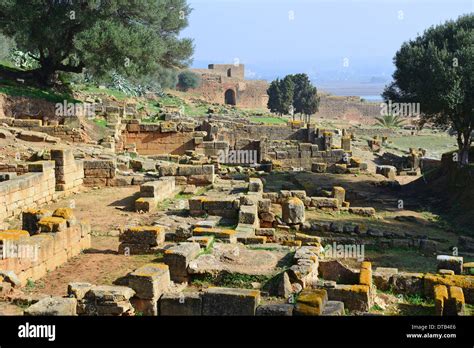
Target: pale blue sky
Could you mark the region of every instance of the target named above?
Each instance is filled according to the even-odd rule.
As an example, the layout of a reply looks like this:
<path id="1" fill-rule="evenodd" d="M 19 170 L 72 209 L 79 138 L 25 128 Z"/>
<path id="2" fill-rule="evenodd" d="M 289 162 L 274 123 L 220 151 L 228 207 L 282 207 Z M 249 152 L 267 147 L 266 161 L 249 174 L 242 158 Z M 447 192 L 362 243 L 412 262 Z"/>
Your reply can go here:
<path id="1" fill-rule="evenodd" d="M 316 81 L 365 81 L 375 77 L 384 79 L 389 78 L 393 70 L 392 58 L 403 42 L 414 37 L 428 27 L 465 14 L 474 12 L 474 0 L 188 0 L 190 6 L 194 9 L 190 17 L 190 24 L 181 35 L 195 39 L 194 67 L 205 67 L 209 63 L 232 63 L 236 57 L 246 65 L 248 77 L 269 79 L 289 73 L 306 72 Z M 345 57 L 348 66 L 343 65 Z"/>

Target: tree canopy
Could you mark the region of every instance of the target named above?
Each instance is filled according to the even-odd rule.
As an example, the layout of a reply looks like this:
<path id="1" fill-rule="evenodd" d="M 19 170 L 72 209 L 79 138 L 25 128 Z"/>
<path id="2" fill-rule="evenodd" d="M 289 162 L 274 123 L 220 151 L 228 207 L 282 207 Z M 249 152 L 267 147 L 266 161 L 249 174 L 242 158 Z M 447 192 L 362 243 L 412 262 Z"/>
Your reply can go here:
<path id="1" fill-rule="evenodd" d="M 415 39 L 404 43 L 394 58 L 396 69 L 393 75 L 394 82 L 387 86 L 383 94 L 384 100 L 389 101 L 415 103 L 419 103 L 422 123 L 431 122 L 436 125 L 447 128 L 451 127 L 457 132 L 457 140 L 460 153 L 459 159 L 461 164 L 467 164 L 469 151 L 472 141 L 472 134 L 474 127 L 474 15 L 465 15 L 454 21 L 449 21 L 441 25 L 431 27 Z"/>
<path id="2" fill-rule="evenodd" d="M 133 79 L 160 73 L 165 69 L 183 68 L 189 64 L 193 49 L 192 40 L 178 37 L 179 32 L 188 25 L 188 16 L 191 10 L 185 0 L 134 1 L 126 0 L 98 0 L 82 1 L 60 0 L 0 0 L 0 32 L 6 36 L 14 39 L 19 50 L 29 53 L 39 63 L 39 68 L 26 72 L 25 76 L 30 75 L 43 83 L 50 83 L 57 71 L 82 72 L 84 68 L 95 77 L 101 77 L 112 71 Z"/>
<path id="3" fill-rule="evenodd" d="M 178 75 L 178 83 L 177 85 L 180 90 L 185 91 L 189 90 L 191 88 L 195 88 L 199 86 L 201 81 L 199 76 L 191 71 L 187 70 L 182 72 Z"/>
<path id="4" fill-rule="evenodd" d="M 294 75 L 288 75 L 284 77 L 286 78 L 273 80 L 266 93 L 269 95 L 268 106 L 270 111 L 281 114 L 288 114 L 291 107 L 292 106 L 295 112 L 308 117 L 318 111 L 319 102 L 319 98 L 317 95 L 317 88 L 311 84 L 311 82 L 306 74 L 296 74 Z"/>

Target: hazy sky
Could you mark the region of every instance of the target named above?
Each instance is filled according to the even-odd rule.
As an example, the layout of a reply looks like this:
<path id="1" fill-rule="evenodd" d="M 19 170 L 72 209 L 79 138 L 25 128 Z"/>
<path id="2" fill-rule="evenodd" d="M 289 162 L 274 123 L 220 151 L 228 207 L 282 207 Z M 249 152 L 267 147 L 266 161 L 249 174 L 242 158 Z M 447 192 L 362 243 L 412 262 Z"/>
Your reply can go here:
<path id="1" fill-rule="evenodd" d="M 393 71 L 392 58 L 403 42 L 414 37 L 428 27 L 465 14 L 474 12 L 474 0 L 188 0 L 190 5 L 194 9 L 190 17 L 190 25 L 181 35 L 195 39 L 194 67 L 205 67 L 209 63 L 233 63 L 236 58 L 246 65 L 248 77 L 257 78 L 270 78 L 288 73 L 305 72 L 317 80 L 362 80 L 374 77 L 389 77 Z"/>

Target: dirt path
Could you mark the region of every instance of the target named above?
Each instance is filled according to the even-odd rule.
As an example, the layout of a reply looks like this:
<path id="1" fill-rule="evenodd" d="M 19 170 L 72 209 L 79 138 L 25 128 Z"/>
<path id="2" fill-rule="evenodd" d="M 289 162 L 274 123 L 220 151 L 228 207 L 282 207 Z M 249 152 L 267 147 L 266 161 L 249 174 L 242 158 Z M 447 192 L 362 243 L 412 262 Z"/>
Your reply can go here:
<path id="1" fill-rule="evenodd" d="M 137 198 L 137 194 L 139 191 L 139 186 L 133 186 L 129 187 L 109 187 L 98 189 L 88 189 L 85 191 L 58 201 L 45 207 L 52 210 L 56 208 L 68 206 L 74 207 L 76 218 L 80 221 L 87 221 L 91 226 L 94 234 L 109 235 L 116 235 L 118 230 L 123 227 L 135 224 L 144 224 L 153 220 L 150 214 L 145 215 L 137 213 L 133 211 L 134 202 Z"/>
<path id="2" fill-rule="evenodd" d="M 142 255 L 128 256 L 116 254 L 119 242 L 117 237 L 93 237 L 92 242 L 92 248 L 71 259 L 54 271 L 49 273 L 41 279 L 30 285 L 25 287 L 24 291 L 30 294 L 38 294 L 42 293 L 55 296 L 62 296 L 67 294 L 67 285 L 71 282 L 88 282 L 93 284 L 110 285 L 117 279 L 127 274 L 140 266 L 156 259 L 156 255 Z"/>

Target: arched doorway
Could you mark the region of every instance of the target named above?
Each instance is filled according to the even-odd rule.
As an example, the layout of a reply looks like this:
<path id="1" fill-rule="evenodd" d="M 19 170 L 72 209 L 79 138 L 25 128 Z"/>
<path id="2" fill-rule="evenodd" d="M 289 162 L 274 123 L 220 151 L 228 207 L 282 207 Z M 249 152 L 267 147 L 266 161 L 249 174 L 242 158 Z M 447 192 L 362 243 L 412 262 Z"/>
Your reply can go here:
<path id="1" fill-rule="evenodd" d="M 230 105 L 236 105 L 236 95 L 234 90 L 232 89 L 227 89 L 225 93 L 225 104 Z"/>

